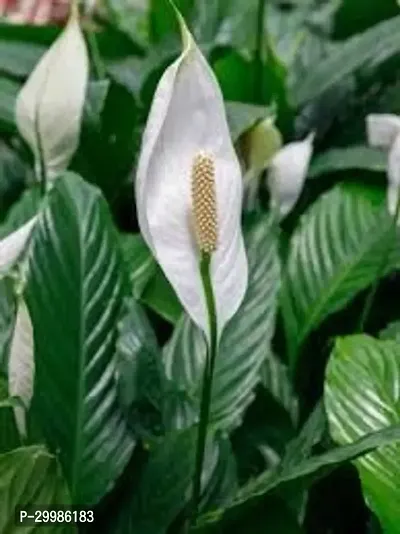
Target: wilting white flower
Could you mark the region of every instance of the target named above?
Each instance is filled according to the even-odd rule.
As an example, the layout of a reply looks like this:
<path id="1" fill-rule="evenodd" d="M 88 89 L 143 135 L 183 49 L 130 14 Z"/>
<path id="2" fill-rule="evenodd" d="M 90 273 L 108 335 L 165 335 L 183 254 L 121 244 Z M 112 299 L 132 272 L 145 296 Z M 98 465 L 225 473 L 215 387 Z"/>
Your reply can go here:
<path id="1" fill-rule="evenodd" d="M 372 146 L 384 149 L 388 151 L 388 165 L 387 172 L 388 176 L 387 203 L 389 212 L 394 215 L 396 210 L 400 187 L 400 117 L 392 114 L 370 114 L 366 119 L 368 143 Z"/>
<path id="2" fill-rule="evenodd" d="M 144 135 L 136 182 L 136 199 L 139 223 L 143 236 L 192 320 L 208 335 L 208 316 L 199 269 L 201 253 L 211 253 L 211 277 L 214 291 L 219 335 L 227 322 L 237 310 L 243 298 L 247 285 L 247 262 L 241 229 L 242 179 L 240 166 L 231 141 L 220 88 L 213 73 L 182 20 L 180 19 L 184 49 L 180 57 L 164 72 L 156 91 Z"/>
<path id="3" fill-rule="evenodd" d="M 71 15 L 67 24 L 57 39 L 39 61 L 18 95 L 16 105 L 16 119 L 19 132 L 29 145 L 34 154 L 36 175 L 40 178 L 43 164 L 47 179 L 51 180 L 66 169 L 78 145 L 82 116 L 89 73 L 89 61 L 85 41 L 80 27 L 76 4 L 73 1 Z"/>
<path id="4" fill-rule="evenodd" d="M 33 394 L 34 378 L 34 349 L 33 328 L 28 309 L 23 299 L 21 299 L 18 306 L 16 319 L 10 349 L 8 365 L 8 387 L 10 397 L 18 397 L 24 406 L 14 406 L 14 411 L 17 427 L 22 436 L 26 436 L 26 423 L 25 410 L 29 408 Z"/>
<path id="5" fill-rule="evenodd" d="M 267 168 L 271 160 L 274 156 L 282 147 L 282 137 L 279 131 L 275 125 L 275 121 L 274 117 L 269 116 L 258 123 L 247 133 L 246 144 L 248 147 L 248 167 L 251 173 L 257 174 Z"/>
<path id="6" fill-rule="evenodd" d="M 0 241 L 0 273 L 5 272 L 15 264 L 23 252 L 28 241 L 36 221 L 37 217 L 35 216 L 17 230 L 13 232 Z"/>
<path id="7" fill-rule="evenodd" d="M 279 212 L 281 217 L 287 216 L 296 203 L 301 194 L 307 174 L 312 155 L 313 147 L 314 133 L 311 133 L 307 138 L 302 141 L 289 143 L 282 148 L 278 152 L 272 159 L 268 176 L 268 181 L 271 197 L 271 207 Z"/>

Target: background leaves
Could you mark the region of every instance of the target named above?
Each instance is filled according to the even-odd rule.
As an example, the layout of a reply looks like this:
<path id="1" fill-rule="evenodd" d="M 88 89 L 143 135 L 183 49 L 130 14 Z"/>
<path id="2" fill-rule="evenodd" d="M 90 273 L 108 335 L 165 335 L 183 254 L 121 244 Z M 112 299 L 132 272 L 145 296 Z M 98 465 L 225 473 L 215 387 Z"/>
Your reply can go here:
<path id="1" fill-rule="evenodd" d="M 343 444 L 350 443 L 367 434 L 400 422 L 399 398 L 400 362 L 400 347 L 396 341 L 378 341 L 370 337 L 358 335 L 337 340 L 328 366 L 325 389 L 325 402 L 332 436 L 338 442 Z M 398 505 L 400 501 L 400 491 L 398 482 L 400 475 L 399 467 L 400 447 L 399 443 L 393 443 L 356 461 L 356 466 L 359 471 L 367 503 L 377 515 L 385 532 L 394 533 L 398 531 Z"/>

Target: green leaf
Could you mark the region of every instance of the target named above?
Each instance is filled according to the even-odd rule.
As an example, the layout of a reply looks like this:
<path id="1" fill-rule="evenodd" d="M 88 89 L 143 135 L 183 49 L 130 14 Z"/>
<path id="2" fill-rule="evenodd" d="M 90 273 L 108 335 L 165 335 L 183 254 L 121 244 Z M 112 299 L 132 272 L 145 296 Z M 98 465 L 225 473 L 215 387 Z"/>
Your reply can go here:
<path id="1" fill-rule="evenodd" d="M 2 223 L 5 216 L 10 207 L 18 198 L 22 192 L 26 182 L 29 171 L 27 167 L 16 152 L 3 142 L 0 141 L 0 223 Z"/>
<path id="2" fill-rule="evenodd" d="M 0 133 L 4 134 L 7 133 L 14 133 L 16 130 L 14 111 L 16 98 L 21 86 L 14 81 L 1 77 L 0 80 Z"/>
<path id="3" fill-rule="evenodd" d="M 268 354 L 270 342 L 274 331 L 277 297 L 280 281 L 280 270 L 277 246 L 277 230 L 272 218 L 265 216 L 254 226 L 247 237 L 247 252 L 249 264 L 249 285 L 242 305 L 223 333 L 215 367 L 211 408 L 211 421 L 216 425 L 226 428 L 238 424 L 244 411 L 254 397 L 253 391 L 260 378 L 260 370 Z M 179 322 L 170 341 L 165 350 L 164 357 L 167 377 L 180 387 L 185 389 L 195 405 L 199 405 L 206 349 L 205 342 L 201 333 L 185 315 Z"/>
<path id="4" fill-rule="evenodd" d="M 380 447 L 384 447 L 400 441 L 400 425 L 396 425 L 370 434 L 353 443 L 333 449 L 321 455 L 312 457 L 292 467 L 279 469 L 265 473 L 241 488 L 237 497 L 227 507 L 213 511 L 201 517 L 199 523 L 204 526 L 228 518 L 231 514 L 235 516 L 239 513 L 244 513 L 247 508 L 255 504 L 267 495 L 296 487 L 300 484 L 306 485 L 332 472 L 336 467 L 345 462 L 352 461 L 371 452 Z"/>
<path id="5" fill-rule="evenodd" d="M 272 497 L 266 499 L 259 503 L 246 509 L 245 511 L 241 510 L 237 516 L 233 514 L 222 521 L 213 525 L 207 524 L 198 528 L 191 529 L 190 533 L 201 534 L 244 534 L 264 534 L 268 532 L 279 534 L 300 534 L 304 533 L 294 515 L 283 500 L 276 497 Z"/>
<path id="6" fill-rule="evenodd" d="M 0 454 L 10 451 L 20 446 L 21 446 L 21 439 L 16 424 L 14 412 L 14 407 L 17 401 L 8 398 L 8 386 L 7 379 L 0 375 L 0 450 Z"/>
<path id="7" fill-rule="evenodd" d="M 32 408 L 52 449 L 59 451 L 64 474 L 69 484 L 73 502 L 88 505 L 96 502 L 109 491 L 129 460 L 134 443 L 118 405 L 114 357 L 118 318 L 121 308 L 123 291 L 122 262 L 119 253 L 117 237 L 106 204 L 98 190 L 70 172 L 58 179 L 46 200 L 33 234 L 29 260 L 29 277 L 27 291 L 27 300 L 34 328 L 36 355 L 36 383 Z"/>
<path id="8" fill-rule="evenodd" d="M 2 37 L 0 41 L 0 55 L 1 59 L 0 64 L 0 71 L 14 77 L 25 77 L 32 71 L 39 60 L 46 50 L 47 47 L 37 43 L 7 39 L 3 37 L 4 33 L 1 33 Z"/>
<path id="9" fill-rule="evenodd" d="M 183 311 L 183 307 L 177 297 L 175 292 L 167 279 L 161 269 L 158 266 L 153 277 L 151 277 L 144 290 L 141 296 L 141 301 L 164 319 L 175 325 L 182 315 Z"/>
<path id="10" fill-rule="evenodd" d="M 275 400 L 285 408 L 290 415 L 293 421 L 297 422 L 298 404 L 298 400 L 295 393 L 293 385 L 290 379 L 289 371 L 287 365 L 281 362 L 277 356 L 272 351 L 266 356 L 265 361 L 260 371 L 262 384 L 267 391 L 273 396 Z"/>
<path id="11" fill-rule="evenodd" d="M 162 365 L 161 353 L 153 330 L 141 307 L 133 298 L 127 302 L 125 314 L 119 325 L 119 335 L 117 343 L 117 361 L 118 381 L 121 403 L 127 413 L 128 419 L 136 434 L 160 434 L 164 427 L 163 402 L 166 392 L 164 369 Z"/>
<path id="12" fill-rule="evenodd" d="M 122 188 L 125 184 L 129 185 L 129 194 L 133 196 L 133 190 L 130 179 L 134 155 L 139 146 L 138 123 L 138 109 L 135 101 L 131 94 L 123 87 L 107 80 L 100 80 L 89 84 L 88 93 L 86 98 L 84 114 L 79 146 L 71 163 L 71 169 L 100 188 L 109 202 L 113 205 L 118 202 L 126 201 L 126 190 Z"/>
<path id="13" fill-rule="evenodd" d="M 30 506 L 39 505 L 49 507 L 69 506 L 70 502 L 65 483 L 62 478 L 58 464 L 54 456 L 50 455 L 43 447 L 33 446 L 32 447 L 20 448 L 8 453 L 0 455 L 0 478 L 1 482 L 0 491 L 0 533 L 5 534 L 33 534 L 42 530 L 36 525 L 15 525 L 15 518 L 16 509 L 26 509 Z M 55 534 L 71 534 L 76 532 L 75 526 L 69 525 L 59 525 L 53 524 L 50 530 Z"/>
<path id="14" fill-rule="evenodd" d="M 188 495 L 188 491 L 193 477 L 197 431 L 194 427 L 183 431 L 170 433 L 152 450 L 147 463 L 144 468 L 135 492 L 126 497 L 126 502 L 120 507 L 116 525 L 110 530 L 110 534 L 164 534 L 168 527 L 185 505 Z"/>
<path id="15" fill-rule="evenodd" d="M 387 0 L 380 2 L 376 2 L 376 0 L 343 0 L 340 5 L 335 17 L 335 38 L 342 39 L 352 34 L 365 30 L 369 27 L 385 19 L 398 15 L 399 11 L 399 6 L 397 0 Z"/>
<path id="16" fill-rule="evenodd" d="M 36 184 L 34 186 L 24 192 L 18 200 L 18 201 L 14 203 L 12 207 L 9 211 L 5 220 L 0 226 L 0 239 L 6 236 L 19 228 L 35 215 L 38 211 L 41 201 L 40 187 Z"/>
<path id="17" fill-rule="evenodd" d="M 0 426 L 1 430 L 0 435 L 0 454 L 2 454 L 14 450 L 22 445 L 20 435 L 17 428 L 14 410 L 17 404 L 17 401 L 5 398 L 7 399 L 0 400 Z"/>
<path id="18" fill-rule="evenodd" d="M 379 337 L 383 340 L 392 340 L 396 341 L 400 344 L 400 321 L 395 321 L 391 323 L 385 328 L 385 329 L 381 331 Z"/>
<path id="19" fill-rule="evenodd" d="M 377 24 L 364 32 L 349 39 L 325 60 L 320 62 L 310 70 L 308 74 L 297 87 L 294 96 L 296 105 L 301 106 L 319 96 L 327 90 L 333 87 L 347 76 L 366 66 L 376 67 L 400 52 L 400 35 L 398 31 L 400 23 L 400 15 L 391 19 Z"/>
<path id="20" fill-rule="evenodd" d="M 260 120 L 266 119 L 268 117 L 273 115 L 271 109 L 265 106 L 260 106 L 253 104 L 248 104 L 240 102 L 227 102 L 226 107 L 227 117 L 231 135 L 233 141 L 236 142 L 240 136 Z"/>
<path id="21" fill-rule="evenodd" d="M 130 275 L 134 296 L 160 316 L 167 321 L 173 324 L 177 322 L 182 313 L 183 309 L 172 287 L 166 278 L 140 234 L 122 234 L 121 239 L 122 250 L 127 269 Z"/>
<path id="22" fill-rule="evenodd" d="M 149 249 L 140 234 L 123 234 L 120 236 L 123 255 L 128 272 L 129 272 L 135 298 L 140 298 L 148 282 L 155 274 L 157 266 L 156 262 Z"/>
<path id="23" fill-rule="evenodd" d="M 344 148 L 331 149 L 315 157 L 310 167 L 308 178 L 314 178 L 324 174 L 352 169 L 356 169 L 379 172 L 386 172 L 387 164 L 387 155 L 381 150 L 361 145 Z"/>
<path id="24" fill-rule="evenodd" d="M 396 424 L 400 425 L 400 344 L 394 341 L 379 341 L 365 335 L 356 335 L 337 340 L 327 368 L 325 387 L 325 402 L 331 434 L 334 440 L 342 444 L 352 443 L 366 435 Z M 366 501 L 379 518 L 385 533 L 397 533 L 399 527 L 400 481 L 400 443 L 392 443 L 354 462 L 359 472 Z"/>
<path id="25" fill-rule="evenodd" d="M 329 315 L 343 308 L 358 292 L 367 287 L 375 280 L 382 268 L 382 257 L 387 259 L 383 274 L 387 274 L 399 265 L 399 248 L 396 243 L 392 219 L 387 212 L 382 190 L 371 186 L 352 184 L 340 184 L 320 197 L 302 217 L 299 224 L 292 237 L 282 288 L 281 302 L 286 334 L 286 338 L 291 364 L 295 364 L 298 351 L 309 334 L 313 330 Z"/>
<path id="26" fill-rule="evenodd" d="M 326 427 L 326 418 L 322 402 L 317 404 L 298 435 L 288 444 L 282 463 L 286 468 L 293 467 L 310 457 L 313 447 L 320 442 Z"/>
<path id="27" fill-rule="evenodd" d="M 7 358 L 8 350 L 13 330 L 16 311 L 16 307 L 13 283 L 13 280 L 7 277 L 0 278 L 0 369 L 6 372 L 8 359 Z"/>
<path id="28" fill-rule="evenodd" d="M 217 507 L 222 506 L 232 498 L 238 489 L 237 470 L 236 462 L 229 439 L 225 438 L 221 438 L 216 443 L 215 449 L 217 454 L 217 459 L 216 464 L 211 471 L 211 475 L 204 489 L 200 505 L 201 512 Z"/>
<path id="29" fill-rule="evenodd" d="M 176 16 L 168 0 L 150 0 L 150 6 L 149 21 L 151 38 L 153 42 L 158 42 L 169 36 L 171 32 L 171 28 L 177 28 L 176 20 Z M 175 5 L 181 13 L 184 18 L 187 19 L 194 5 L 194 0 L 174 0 Z"/>

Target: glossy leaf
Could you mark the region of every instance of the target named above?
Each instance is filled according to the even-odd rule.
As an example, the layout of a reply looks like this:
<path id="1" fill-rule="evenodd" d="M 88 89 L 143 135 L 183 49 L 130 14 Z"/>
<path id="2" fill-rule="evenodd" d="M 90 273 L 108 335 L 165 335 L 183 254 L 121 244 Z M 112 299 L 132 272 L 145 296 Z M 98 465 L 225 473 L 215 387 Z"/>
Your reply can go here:
<path id="1" fill-rule="evenodd" d="M 366 66 L 377 66 L 399 53 L 400 49 L 400 36 L 397 30 L 400 23 L 400 15 L 387 21 L 382 22 L 347 40 L 344 45 L 326 59 L 318 63 L 302 81 L 296 89 L 295 96 L 296 104 L 300 106 L 316 98 L 339 82 L 345 77 Z"/>
<path id="2" fill-rule="evenodd" d="M 360 145 L 351 147 L 332 149 L 327 151 L 315 157 L 310 167 L 308 178 L 314 178 L 324 174 L 355 169 L 386 173 L 387 161 L 387 156 L 381 150 Z"/>
<path id="3" fill-rule="evenodd" d="M 160 433 L 164 428 L 163 403 L 166 392 L 166 387 L 164 371 L 162 364 L 162 354 L 159 348 L 155 334 L 141 306 L 134 299 L 130 299 L 125 307 L 126 311 L 118 327 L 119 333 L 117 344 L 117 372 L 121 403 L 124 408 L 132 427 L 136 433 Z"/>
<path id="4" fill-rule="evenodd" d="M 273 396 L 276 401 L 284 407 L 291 416 L 294 422 L 297 420 L 298 402 L 290 376 L 288 368 L 284 363 L 282 363 L 276 355 L 271 350 L 266 357 L 260 371 L 261 381 L 265 389 Z"/>
<path id="5" fill-rule="evenodd" d="M 29 260 L 29 280 L 26 295 L 34 327 L 36 351 L 36 385 L 32 408 L 52 449 L 60 451 L 60 459 L 74 503 L 89 504 L 96 502 L 112 487 L 128 461 L 134 444 L 117 401 L 114 352 L 118 318 L 121 308 L 123 291 L 122 262 L 117 243 L 117 238 L 107 207 L 98 190 L 85 183 L 77 175 L 67 174 L 60 178 L 47 198 L 36 227 Z"/>
<path id="6" fill-rule="evenodd" d="M 123 234 L 121 237 L 121 242 L 123 254 L 128 272 L 129 272 L 134 296 L 165 320 L 173 324 L 177 322 L 183 311 L 182 306 L 177 297 L 172 287 L 166 278 L 140 234 Z"/>
<path id="7" fill-rule="evenodd" d="M 400 345 L 394 341 L 378 341 L 368 336 L 358 335 L 337 340 L 327 368 L 325 388 L 325 403 L 332 437 L 340 444 L 350 444 L 368 434 L 400 423 Z M 394 534 L 398 532 L 398 514 L 400 502 L 400 443 L 393 443 L 370 454 L 356 461 L 355 464 L 359 472 L 366 502 L 379 518 L 384 532 Z"/>
<path id="8" fill-rule="evenodd" d="M 172 433 L 165 436 L 154 449 L 150 449 L 147 463 L 144 467 L 136 493 L 128 496 L 125 506 L 121 506 L 118 518 L 110 533 L 127 534 L 145 533 L 150 534 L 164 534 L 168 527 L 183 508 L 189 495 L 189 490 L 193 475 L 197 432 L 197 428 L 192 428 Z"/>
<path id="9" fill-rule="evenodd" d="M 382 191 L 373 187 L 345 184 L 336 187 L 318 199 L 303 216 L 291 239 L 291 244 L 282 288 L 281 301 L 289 352 L 292 364 L 295 363 L 297 352 L 311 331 L 315 329 L 326 317 L 344 307 L 357 293 L 371 284 L 379 274 L 386 274 L 399 265 L 400 252 L 396 242 L 392 220 L 385 207 Z M 387 258 L 382 272 L 382 258 Z"/>
<path id="10" fill-rule="evenodd" d="M 20 448 L 10 452 L 0 455 L 0 477 L 1 481 L 0 490 L 0 531 L 4 534 L 35 534 L 39 529 L 37 524 L 19 526 L 15 524 L 15 513 L 18 508 L 25 509 L 37 503 L 45 507 L 69 506 L 70 502 L 66 486 L 61 474 L 56 458 L 50 454 L 42 447 L 32 446 L 33 447 Z M 74 525 L 53 524 L 50 530 L 56 534 L 71 534 L 76 532 Z"/>
<path id="11" fill-rule="evenodd" d="M 255 504 L 267 495 L 299 486 L 305 487 L 312 482 L 328 474 L 341 464 L 345 462 L 352 461 L 377 449 L 400 441 L 400 424 L 368 435 L 354 443 L 333 449 L 321 455 L 313 457 L 283 470 L 278 467 L 275 471 L 268 471 L 242 487 L 237 496 L 227 507 L 213 511 L 200 518 L 200 525 L 205 525 L 220 521 L 234 514 L 244 513 L 247 508 Z"/>
<path id="12" fill-rule="evenodd" d="M 280 270 L 277 247 L 277 230 L 273 220 L 264 216 L 247 235 L 247 252 L 249 264 L 249 286 L 240 309 L 228 325 L 222 338 L 216 362 L 213 386 L 213 395 L 211 407 L 211 419 L 214 424 L 226 428 L 238 425 L 244 411 L 254 397 L 253 391 L 260 378 L 260 370 L 268 354 L 270 342 L 274 331 L 277 297 L 280 281 Z M 199 403 L 206 350 L 204 338 L 185 315 L 179 322 L 170 341 L 165 350 L 164 359 L 168 378 L 185 389 L 195 405 Z M 177 425 L 188 424 L 177 421 Z"/>

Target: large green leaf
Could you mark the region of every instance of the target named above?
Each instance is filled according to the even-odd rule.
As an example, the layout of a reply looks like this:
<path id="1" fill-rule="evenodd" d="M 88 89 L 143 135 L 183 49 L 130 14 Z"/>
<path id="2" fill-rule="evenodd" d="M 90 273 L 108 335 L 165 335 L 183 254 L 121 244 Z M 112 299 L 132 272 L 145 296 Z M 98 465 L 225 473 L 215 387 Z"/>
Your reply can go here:
<path id="1" fill-rule="evenodd" d="M 41 526 L 31 524 L 16 525 L 16 513 L 17 509 L 27 510 L 29 506 L 59 507 L 69 505 L 70 501 L 64 480 L 62 478 L 56 458 L 48 453 L 43 447 L 33 446 L 32 447 L 20 448 L 10 452 L 0 455 L 0 533 L 5 534 L 35 534 L 43 531 Z M 55 534 L 71 534 L 76 532 L 75 526 L 70 525 L 58 524 L 52 524 L 50 531 Z"/>
<path id="2" fill-rule="evenodd" d="M 247 237 L 247 252 L 249 264 L 249 285 L 242 305 L 223 333 L 217 358 L 215 368 L 211 409 L 211 419 L 215 424 L 225 428 L 238 424 L 244 411 L 254 397 L 253 389 L 260 379 L 260 371 L 270 349 L 270 342 L 274 331 L 277 297 L 280 281 L 280 269 L 277 246 L 277 230 L 272 218 L 265 216 L 254 226 Z M 185 388 L 193 402 L 194 406 L 198 406 L 200 397 L 206 350 L 205 342 L 201 333 L 186 316 L 180 320 L 171 340 L 167 346 L 164 355 L 167 375 L 178 387 Z M 180 421 L 176 425 L 187 424 Z"/>
<path id="3" fill-rule="evenodd" d="M 144 468 L 137 488 L 125 496 L 125 501 L 120 504 L 117 519 L 110 530 L 110 534 L 165 534 L 171 523 L 186 504 L 187 499 L 190 495 L 188 491 L 193 478 L 197 432 L 197 428 L 193 427 L 184 431 L 174 432 L 164 437 L 154 449 L 150 450 L 150 455 L 147 463 Z"/>
<path id="4" fill-rule="evenodd" d="M 361 145 L 351 147 L 332 149 L 317 156 L 312 163 L 308 175 L 309 178 L 313 178 L 323 174 L 341 171 L 345 171 L 351 169 L 356 169 L 380 172 L 385 172 L 387 167 L 387 155 L 381 150 Z"/>
<path id="5" fill-rule="evenodd" d="M 325 387 L 325 403 L 332 436 L 338 443 L 344 444 L 351 443 L 372 432 L 400 423 L 400 344 L 394 341 L 379 341 L 365 335 L 357 335 L 337 340 L 327 368 Z M 395 534 L 399 533 L 400 479 L 400 443 L 393 443 L 360 459 L 355 462 L 361 478 L 364 494 L 368 504 L 380 519 L 384 532 Z"/>
<path id="6" fill-rule="evenodd" d="M 365 66 L 376 66 L 397 55 L 400 51 L 400 35 L 398 31 L 400 24 L 400 15 L 389 20 L 380 23 L 360 34 L 349 39 L 325 60 L 320 62 L 310 70 L 308 74 L 297 87 L 294 95 L 296 104 L 300 106 L 314 99 L 330 88 L 334 86 L 344 78 Z"/>
<path id="7" fill-rule="evenodd" d="M 69 484 L 73 503 L 90 504 L 96 502 L 111 488 L 129 460 L 134 443 L 117 402 L 114 359 L 117 322 L 121 307 L 123 290 L 122 263 L 119 253 L 117 238 L 107 207 L 98 190 L 85 183 L 78 176 L 68 173 L 57 181 L 46 200 L 33 234 L 29 260 L 29 275 L 27 298 L 34 328 L 36 355 L 36 384 L 32 408 L 52 449 L 58 451 L 65 476 Z"/>
<path id="8" fill-rule="evenodd" d="M 371 452 L 380 447 L 384 447 L 400 441 L 400 424 L 369 434 L 354 443 L 336 448 L 318 456 L 312 457 L 293 466 L 285 467 L 278 466 L 275 470 L 266 472 L 250 482 L 239 490 L 237 497 L 225 508 L 215 510 L 200 518 L 200 525 L 205 525 L 227 519 L 232 515 L 236 516 L 252 506 L 267 495 L 300 487 L 306 487 L 319 478 L 327 475 L 342 463 L 354 460 Z"/>
<path id="9" fill-rule="evenodd" d="M 291 363 L 294 364 L 298 350 L 310 332 L 318 326 L 326 317 L 342 308 L 361 290 L 369 286 L 379 274 L 385 274 L 398 267 L 400 251 L 395 238 L 392 219 L 387 212 L 383 192 L 379 189 L 372 186 L 361 186 L 354 184 L 340 184 L 318 199 L 302 217 L 292 238 L 282 290 L 281 299 L 287 342 Z"/>

